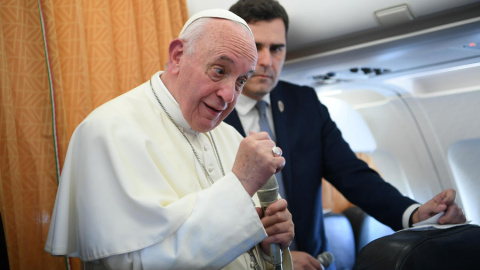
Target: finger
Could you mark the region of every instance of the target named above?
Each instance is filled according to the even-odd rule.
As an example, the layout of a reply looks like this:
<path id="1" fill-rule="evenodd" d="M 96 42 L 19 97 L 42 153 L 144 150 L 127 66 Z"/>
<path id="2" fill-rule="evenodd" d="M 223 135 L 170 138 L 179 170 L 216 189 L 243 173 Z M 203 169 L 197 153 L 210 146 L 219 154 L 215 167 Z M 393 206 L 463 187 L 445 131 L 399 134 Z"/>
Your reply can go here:
<path id="1" fill-rule="evenodd" d="M 262 218 L 262 223 L 264 226 L 266 233 L 270 236 L 280 235 L 284 235 L 291 238 L 287 240 L 293 239 L 294 233 L 294 225 L 291 219 L 290 212 L 282 211 L 277 213 L 272 216 Z"/>
<path id="2" fill-rule="evenodd" d="M 312 256 L 311 257 L 310 255 L 308 259 L 310 264 L 313 265 L 314 269 L 324 269 L 320 262 L 319 261 L 319 260 Z"/>
<path id="3" fill-rule="evenodd" d="M 268 230 L 271 230 L 271 233 L 275 233 L 279 231 L 274 228 L 278 224 L 286 223 L 287 222 L 291 222 L 291 213 L 286 210 L 282 211 L 281 211 L 262 217 L 261 221 L 263 225 L 266 229 L 268 234 Z M 273 229 L 270 228 L 272 227 Z"/>
<path id="4" fill-rule="evenodd" d="M 285 199 L 281 199 L 281 198 L 279 199 L 267 207 L 266 211 L 266 215 L 269 216 L 280 211 L 286 210 L 288 205 L 287 201 Z"/>
<path id="5" fill-rule="evenodd" d="M 276 166 L 275 170 L 275 174 L 279 172 L 284 168 L 286 161 L 284 157 L 280 156 L 278 157 L 274 157 L 274 165 Z"/>
<path id="6" fill-rule="evenodd" d="M 276 223 L 289 222 L 293 223 L 291 220 L 292 216 L 290 212 L 289 212 L 287 208 L 287 204 L 286 200 L 282 199 L 280 199 L 268 207 L 265 211 L 265 215 L 261 220 L 264 227 L 267 228 L 276 224 Z"/>
<path id="7" fill-rule="evenodd" d="M 270 148 L 270 151 L 274 146 L 275 148 L 275 143 L 270 137 L 268 133 L 263 131 L 255 133 L 256 132 L 250 131 L 249 134 L 250 135 L 246 138 L 250 138 L 260 142 L 269 142 L 268 144 L 262 145 L 262 146 Z"/>
<path id="8" fill-rule="evenodd" d="M 450 223 L 450 222 L 456 218 L 459 212 L 458 206 L 457 208 L 455 204 L 454 206 L 451 206 L 446 210 L 444 215 L 439 219 L 439 223 L 442 224 Z"/>
<path id="9" fill-rule="evenodd" d="M 436 203 L 441 204 L 445 204 L 449 205 L 453 203 L 455 201 L 456 195 L 456 191 L 453 189 L 447 189 L 443 191 L 435 196 L 432 200 Z"/>
<path id="10" fill-rule="evenodd" d="M 265 230 L 268 236 L 264 241 L 267 241 L 268 244 L 275 243 L 281 243 L 288 242 L 292 240 L 294 235 L 293 230 L 293 228 L 289 230 L 290 226 L 291 225 L 285 222 L 283 223 L 277 223 L 271 226 L 265 228 Z"/>
<path id="11" fill-rule="evenodd" d="M 445 211 L 449 205 L 453 204 L 456 196 L 455 190 L 451 189 L 447 189 L 438 194 L 433 198 L 419 208 L 419 216 L 420 220 L 423 220 L 441 212 Z"/>
<path id="12" fill-rule="evenodd" d="M 275 157 L 275 156 L 272 149 L 276 146 L 274 141 L 273 141 L 267 137 L 257 135 L 261 133 L 257 133 L 256 135 L 255 133 L 255 147 L 262 152 L 265 157 Z M 268 136 L 268 135 L 266 132 L 265 134 Z"/>
<path id="13" fill-rule="evenodd" d="M 292 239 L 293 235 L 290 233 L 281 233 L 283 234 L 278 234 L 272 235 L 266 238 L 262 243 L 266 245 L 277 244 L 279 244 L 280 245 L 282 250 L 284 250 L 290 246 Z"/>
<path id="14" fill-rule="evenodd" d="M 443 204 L 439 204 L 433 201 L 433 199 L 431 200 L 425 204 L 421 205 L 418 209 L 418 220 L 413 219 L 415 223 L 418 222 L 425 220 L 445 210 L 447 205 Z"/>
<path id="15" fill-rule="evenodd" d="M 432 204 L 426 204 L 419 208 L 419 214 L 420 221 L 424 220 L 433 216 L 439 213 L 444 212 L 447 208 L 448 207 L 444 204 L 430 203 Z M 422 208 L 423 206 L 423 211 L 420 211 Z"/>
<path id="16" fill-rule="evenodd" d="M 439 219 L 439 223 L 442 224 L 455 224 L 464 223 L 466 222 L 466 218 L 464 214 L 463 209 L 459 208 L 458 205 L 454 204 L 448 208 L 444 215 Z"/>
<path id="17" fill-rule="evenodd" d="M 279 233 L 288 232 L 293 232 L 294 226 L 293 221 L 292 221 L 290 212 L 288 210 L 285 210 L 277 212 L 270 216 L 266 216 L 261 219 L 262 224 L 264 227 L 268 235 L 271 235 Z"/>
<path id="18" fill-rule="evenodd" d="M 294 265 L 294 269 L 304 270 L 305 269 L 323 269 L 323 268 L 318 260 L 312 256 L 307 253 L 303 252 L 295 251 L 291 251 L 291 255 L 293 264 Z"/>
<path id="19" fill-rule="evenodd" d="M 447 189 L 438 194 L 431 200 L 425 204 L 428 206 L 428 210 L 426 218 L 430 217 L 438 213 L 446 211 L 448 207 L 454 203 L 456 196 L 456 191 L 453 189 Z"/>
<path id="20" fill-rule="evenodd" d="M 252 137 L 256 139 L 263 140 L 271 140 L 271 139 L 268 133 L 263 131 L 258 132 L 250 131 L 249 133 L 249 137 Z"/>
<path id="21" fill-rule="evenodd" d="M 281 148 L 277 146 L 275 146 L 272 148 L 272 152 L 274 157 L 278 157 L 282 156 L 283 152 Z"/>
<path id="22" fill-rule="evenodd" d="M 450 205 L 454 203 L 455 201 L 456 195 L 456 191 L 453 189 L 448 189 L 444 191 L 444 196 L 442 200 L 442 204 L 443 203 L 447 205 Z"/>

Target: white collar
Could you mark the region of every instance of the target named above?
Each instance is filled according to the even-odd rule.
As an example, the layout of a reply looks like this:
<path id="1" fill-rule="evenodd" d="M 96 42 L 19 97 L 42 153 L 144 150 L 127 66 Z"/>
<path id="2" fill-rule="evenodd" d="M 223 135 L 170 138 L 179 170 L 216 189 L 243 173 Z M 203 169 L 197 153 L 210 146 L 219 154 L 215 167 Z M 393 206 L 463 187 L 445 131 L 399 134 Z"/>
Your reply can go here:
<path id="1" fill-rule="evenodd" d="M 153 75 L 151 79 L 151 84 L 153 89 L 165 108 L 165 109 L 179 127 L 183 129 L 186 133 L 195 134 L 199 132 L 194 131 L 184 117 L 178 103 L 175 99 L 171 94 L 162 81 L 160 76 L 164 71 L 160 71 Z M 160 108 L 163 113 L 163 110 L 158 102 L 154 96 L 154 101 Z"/>
<path id="2" fill-rule="evenodd" d="M 245 95 L 241 94 L 238 99 L 237 103 L 235 107 L 236 110 L 239 115 L 245 115 L 251 111 L 255 106 L 257 102 L 257 100 L 255 100 Z M 266 105 L 270 105 L 270 93 L 268 93 L 261 99 L 263 100 L 268 104 Z"/>

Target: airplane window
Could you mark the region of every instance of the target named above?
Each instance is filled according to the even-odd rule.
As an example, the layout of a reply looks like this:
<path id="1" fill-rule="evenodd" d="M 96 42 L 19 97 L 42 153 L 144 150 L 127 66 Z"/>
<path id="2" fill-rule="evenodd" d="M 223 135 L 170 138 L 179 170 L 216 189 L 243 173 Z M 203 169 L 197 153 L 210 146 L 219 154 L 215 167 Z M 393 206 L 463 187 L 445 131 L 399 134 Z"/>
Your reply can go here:
<path id="1" fill-rule="evenodd" d="M 459 193 L 462 194 L 462 201 L 467 220 L 472 220 L 472 223 L 479 224 L 480 222 L 480 211 L 478 207 L 480 204 L 480 198 L 478 195 L 478 191 L 480 188 L 480 167 L 478 166 L 480 163 L 480 139 L 474 139 L 470 140 L 464 140 L 454 143 L 450 148 L 448 152 L 448 160 L 452 170 Z"/>

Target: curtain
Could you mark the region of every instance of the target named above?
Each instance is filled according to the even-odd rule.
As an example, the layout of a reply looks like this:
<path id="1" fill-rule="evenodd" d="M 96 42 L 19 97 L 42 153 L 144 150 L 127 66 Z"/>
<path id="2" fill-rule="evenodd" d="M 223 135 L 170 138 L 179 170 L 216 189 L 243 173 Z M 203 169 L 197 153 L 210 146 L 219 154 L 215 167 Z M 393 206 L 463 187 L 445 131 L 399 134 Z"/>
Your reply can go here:
<path id="1" fill-rule="evenodd" d="M 188 17 L 186 0 L 0 0 L 0 9 L 0 211 L 6 239 L 10 269 L 80 269 L 80 262 L 62 257 L 54 257 L 44 251 L 45 243 L 56 194 L 58 181 L 69 140 L 75 128 L 94 108 L 148 80 L 156 71 L 162 70 L 167 60 L 169 41 L 177 36 Z"/>

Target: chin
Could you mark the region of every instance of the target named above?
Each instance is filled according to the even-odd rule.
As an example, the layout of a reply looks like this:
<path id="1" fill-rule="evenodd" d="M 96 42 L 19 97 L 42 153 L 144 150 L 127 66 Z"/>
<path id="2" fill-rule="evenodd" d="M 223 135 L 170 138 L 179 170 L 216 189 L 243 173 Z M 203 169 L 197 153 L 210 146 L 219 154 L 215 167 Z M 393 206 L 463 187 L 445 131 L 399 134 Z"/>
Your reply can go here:
<path id="1" fill-rule="evenodd" d="M 212 130 L 218 126 L 221 122 L 222 121 L 213 121 L 207 124 L 201 124 L 197 126 L 193 127 L 192 125 L 192 129 L 196 130 L 195 131 L 203 133 L 208 132 Z"/>

